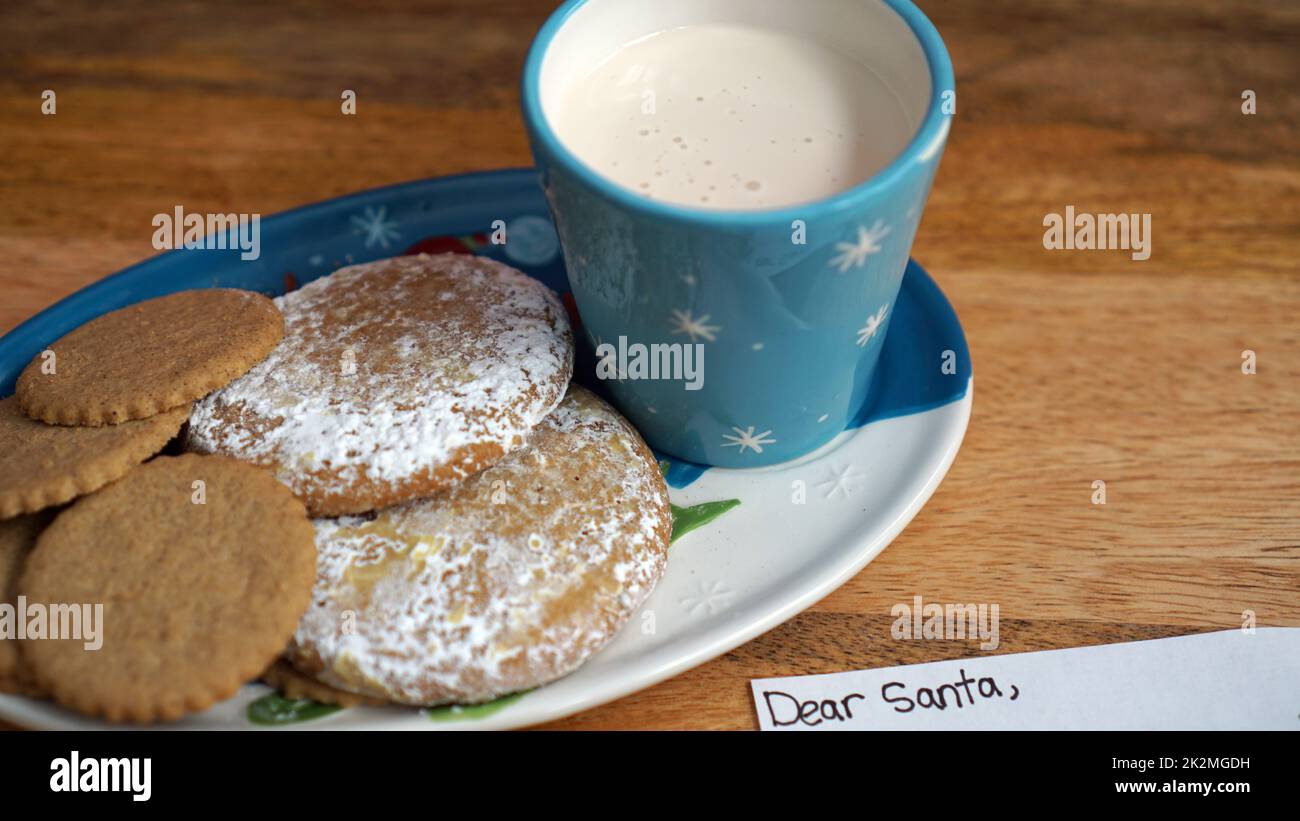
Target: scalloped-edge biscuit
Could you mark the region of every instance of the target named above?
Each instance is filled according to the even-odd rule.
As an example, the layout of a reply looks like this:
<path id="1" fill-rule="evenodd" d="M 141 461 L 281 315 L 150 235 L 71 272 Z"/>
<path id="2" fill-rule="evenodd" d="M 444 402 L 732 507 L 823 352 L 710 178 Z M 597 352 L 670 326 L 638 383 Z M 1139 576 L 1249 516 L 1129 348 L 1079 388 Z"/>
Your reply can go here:
<path id="1" fill-rule="evenodd" d="M 16 396 L 0 400 L 0 520 L 67 502 L 76 497 L 96 490 L 126 474 L 132 467 L 157 453 L 179 432 L 189 413 L 189 405 L 143 419 L 110 426 L 82 427 L 51 425 L 31 419 L 22 413 Z"/>
<path id="2" fill-rule="evenodd" d="M 266 470 L 230 458 L 189 454 L 154 459 L 60 513 L 40 536 L 15 589 L 31 604 L 102 605 L 99 649 L 87 649 L 85 640 L 65 638 L 26 639 L 22 655 L 38 682 L 57 703 L 82 713 L 122 723 L 173 720 L 224 699 L 261 673 L 282 651 L 310 600 L 315 564 L 313 529 L 302 504 Z"/>
<path id="3" fill-rule="evenodd" d="M 574 670 L 612 638 L 649 594 L 665 566 L 672 525 L 666 486 L 654 458 L 633 427 L 594 394 L 574 385 L 561 405 L 535 429 L 527 446 L 438 496 L 379 511 L 375 516 L 315 521 L 319 568 L 313 600 L 285 656 L 302 672 L 340 689 L 411 705 L 480 702 L 547 683 Z"/>
<path id="4" fill-rule="evenodd" d="M 34 546 L 40 533 L 52 518 L 53 511 L 43 511 L 39 513 L 20 516 L 0 522 L 0 601 L 15 606 L 15 587 L 28 554 Z M 22 657 L 18 638 L 7 638 L 0 634 L 0 692 L 36 697 L 43 697 Z"/>
<path id="5" fill-rule="evenodd" d="M 54 355 L 38 354 L 19 376 L 16 390 L 24 414 L 51 424 L 97 426 L 145 418 L 189 403 L 230 382 L 266 356 L 284 335 L 283 320 L 271 299 L 251 291 L 215 288 L 183 291 L 148 300 L 99 316 L 65 335 L 46 349 Z"/>
<path id="6" fill-rule="evenodd" d="M 186 447 L 197 452 L 226 454 L 267 466 L 304 501 L 314 517 L 356 514 L 433 494 L 481 470 L 522 445 L 528 432 L 561 401 L 572 372 L 573 340 L 563 305 L 544 284 L 502 263 L 466 254 L 404 256 L 346 267 L 277 299 L 286 323 L 285 339 L 266 359 L 242 377 L 195 405 Z"/>

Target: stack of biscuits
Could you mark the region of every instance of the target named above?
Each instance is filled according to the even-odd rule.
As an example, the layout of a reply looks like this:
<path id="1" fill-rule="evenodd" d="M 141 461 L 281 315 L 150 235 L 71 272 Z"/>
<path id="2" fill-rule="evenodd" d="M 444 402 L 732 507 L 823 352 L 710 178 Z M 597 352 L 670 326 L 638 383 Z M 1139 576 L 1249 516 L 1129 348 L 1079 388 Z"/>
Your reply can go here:
<path id="1" fill-rule="evenodd" d="M 503 264 L 466 254 L 404 256 L 341 269 L 275 300 L 228 288 L 182 292 L 105 315 L 61 338 L 22 372 L 16 396 L 0 402 L 0 599 L 27 607 L 103 603 L 102 647 L 63 635 L 0 641 L 0 688 L 43 696 L 90 715 L 135 722 L 172 719 L 211 705 L 259 674 L 286 695 L 344 705 L 476 703 L 537 686 L 570 673 L 612 638 L 649 593 L 663 570 L 672 526 L 666 489 L 652 455 L 631 425 L 592 393 L 572 384 L 573 341 L 563 307 L 543 284 Z"/>

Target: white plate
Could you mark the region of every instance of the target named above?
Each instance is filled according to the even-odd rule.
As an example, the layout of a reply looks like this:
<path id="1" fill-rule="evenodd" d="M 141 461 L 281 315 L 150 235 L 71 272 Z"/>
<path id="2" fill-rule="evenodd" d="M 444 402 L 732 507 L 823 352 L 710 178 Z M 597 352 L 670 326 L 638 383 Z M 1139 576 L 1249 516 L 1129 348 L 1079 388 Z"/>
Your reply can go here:
<path id="1" fill-rule="evenodd" d="M 673 543 L 666 572 L 649 599 L 615 640 L 574 674 L 527 694 L 486 717 L 434 722 L 418 710 L 397 708 L 354 708 L 305 722 L 276 726 L 272 729 L 506 729 L 554 720 L 641 690 L 722 654 L 780 624 L 839 587 L 879 554 L 915 516 L 943 479 L 961 444 L 970 414 L 973 389 L 960 400 L 928 411 L 882 420 L 842 434 L 815 454 L 777 467 L 748 471 L 710 469 L 687 488 L 670 492 L 675 505 L 684 506 L 720 499 L 740 498 L 742 504 Z M 0 716 L 25 727 L 59 729 L 97 728 L 107 726 L 47 703 L 0 695 Z M 181 729 L 260 727 L 246 720 L 247 704 L 271 691 L 262 684 L 246 685 L 235 697 L 167 727 Z M 796 482 L 804 482 L 806 502 L 795 505 Z M 835 484 L 849 467 L 848 480 Z"/>
<path id="2" fill-rule="evenodd" d="M 827 595 L 878 555 L 919 511 L 946 473 L 962 441 L 973 403 L 969 356 L 960 323 L 934 281 L 913 261 L 905 274 L 878 369 L 877 420 L 845 432 L 816 453 L 782 466 L 747 471 L 711 469 L 670 494 L 676 506 L 738 498 L 742 504 L 673 543 L 665 574 L 648 600 L 615 640 L 572 675 L 485 711 L 456 714 L 439 722 L 412 708 L 356 708 L 272 729 L 506 729 L 557 719 L 640 690 L 717 656 L 770 629 Z M 178 289 L 219 285 L 278 292 L 290 271 L 299 282 L 316 277 L 341 264 L 392 255 L 413 241 L 412 250 L 447 250 L 448 244 L 501 258 L 563 292 L 566 283 L 562 260 L 532 170 L 515 170 L 414 182 L 343 197 L 262 220 L 263 256 L 257 263 L 241 263 L 237 251 L 179 251 L 163 254 L 76 293 L 0 339 L 0 383 L 9 390 L 20 369 L 46 345 L 92 317 L 134 301 Z M 43 702 L 0 694 L 0 718 L 32 728 L 100 728 L 110 726 Z M 180 729 L 266 727 L 248 720 L 248 705 L 271 691 L 254 683 L 219 705 L 169 726 Z M 510 243 L 491 246 L 479 231 L 502 215 L 511 220 Z M 939 369 L 944 357 L 952 359 L 956 373 Z M 802 481 L 804 503 L 795 502 Z"/>

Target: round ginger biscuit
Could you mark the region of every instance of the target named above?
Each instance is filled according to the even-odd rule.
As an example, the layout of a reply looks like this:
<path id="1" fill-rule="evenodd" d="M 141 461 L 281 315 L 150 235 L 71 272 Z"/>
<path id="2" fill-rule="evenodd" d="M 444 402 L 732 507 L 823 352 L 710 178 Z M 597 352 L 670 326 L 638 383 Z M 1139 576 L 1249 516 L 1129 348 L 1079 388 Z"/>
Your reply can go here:
<path id="1" fill-rule="evenodd" d="M 527 446 L 439 496 L 380 511 L 374 516 L 315 521 L 319 560 L 313 603 L 301 621 L 286 656 L 299 670 L 337 688 L 405 704 L 475 703 L 535 687 L 570 673 L 612 638 L 649 594 L 664 568 L 672 526 L 667 490 L 655 460 L 632 426 L 592 393 L 573 385 L 563 403 L 535 429 Z"/>
<path id="2" fill-rule="evenodd" d="M 197 404 L 191 416 L 187 447 L 197 452 L 226 454 L 267 466 L 305 502 L 313 517 L 362 513 L 434 493 L 477 472 L 523 444 L 526 434 L 560 402 L 572 372 L 573 341 L 562 304 L 545 285 L 502 263 L 467 255 L 443 254 L 398 257 L 340 269 L 276 300 L 286 319 L 286 337 L 271 355 L 247 374 Z"/>
<path id="3" fill-rule="evenodd" d="M 23 414 L 16 396 L 0 400 L 0 519 L 53 506 L 98 489 L 127 473 L 132 467 L 159 452 L 179 431 L 189 413 L 189 406 L 171 410 L 143 419 L 110 426 L 86 427 L 50 425 L 32 419 Z"/>
<path id="4" fill-rule="evenodd" d="M 39 537 L 16 588 L 32 604 L 81 605 L 83 628 L 80 638 L 27 639 L 22 654 L 38 682 L 56 702 L 79 712 L 117 722 L 173 720 L 231 696 L 242 684 L 257 677 L 282 651 L 309 601 L 314 576 L 315 556 L 312 528 L 302 504 L 266 470 L 228 458 L 189 454 L 155 459 L 62 512 Z M 86 619 L 97 628 L 97 638 L 85 630 Z"/>
<path id="5" fill-rule="evenodd" d="M 0 521 L 0 602 L 16 607 L 15 587 L 28 554 L 35 544 L 38 536 L 51 518 L 51 510 L 39 513 L 24 515 Z M 19 650 L 19 639 L 0 635 L 0 691 L 36 697 L 39 693 Z"/>
<path id="6" fill-rule="evenodd" d="M 265 357 L 283 337 L 283 321 L 271 299 L 248 290 L 216 288 L 183 291 L 151 299 L 102 315 L 65 335 L 27 365 L 17 381 L 17 394 L 24 414 L 51 424 L 97 426 L 145 418 L 187 404 L 228 383 Z"/>

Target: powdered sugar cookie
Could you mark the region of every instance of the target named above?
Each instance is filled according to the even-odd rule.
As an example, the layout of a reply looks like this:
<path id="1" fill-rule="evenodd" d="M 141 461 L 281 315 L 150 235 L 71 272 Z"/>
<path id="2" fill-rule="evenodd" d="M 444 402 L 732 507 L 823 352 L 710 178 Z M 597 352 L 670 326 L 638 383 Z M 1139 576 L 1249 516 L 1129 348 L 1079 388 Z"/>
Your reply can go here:
<path id="1" fill-rule="evenodd" d="M 199 403 L 192 414 L 187 447 L 202 452 L 227 454 L 271 467 L 316 516 L 363 512 L 434 493 L 478 471 L 523 444 L 526 434 L 561 400 L 572 371 L 572 338 L 565 313 L 557 297 L 539 282 L 501 263 L 464 254 L 403 256 L 345 268 L 276 300 L 286 322 L 285 339 L 267 358 L 247 374 Z"/>
<path id="2" fill-rule="evenodd" d="M 652 455 L 631 425 L 595 396 L 575 385 L 561 405 L 535 429 L 527 447 L 440 495 L 380 511 L 373 517 L 315 521 L 319 573 L 311 604 L 285 656 L 302 671 L 338 688 L 406 704 L 473 703 L 539 685 L 570 673 L 608 642 L 648 595 L 664 567 L 672 526 L 666 487 Z"/>
<path id="3" fill-rule="evenodd" d="M 347 708 L 359 706 L 382 706 L 389 703 L 383 700 L 369 697 L 337 689 L 301 673 L 284 660 L 278 659 L 263 672 L 261 679 L 286 698 L 300 700 L 304 699 Z"/>

